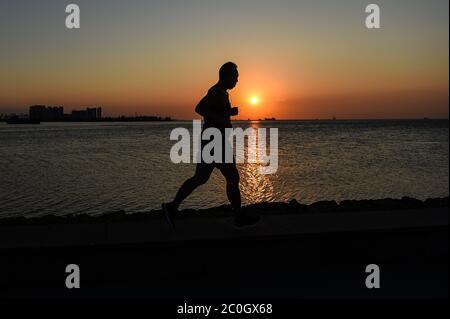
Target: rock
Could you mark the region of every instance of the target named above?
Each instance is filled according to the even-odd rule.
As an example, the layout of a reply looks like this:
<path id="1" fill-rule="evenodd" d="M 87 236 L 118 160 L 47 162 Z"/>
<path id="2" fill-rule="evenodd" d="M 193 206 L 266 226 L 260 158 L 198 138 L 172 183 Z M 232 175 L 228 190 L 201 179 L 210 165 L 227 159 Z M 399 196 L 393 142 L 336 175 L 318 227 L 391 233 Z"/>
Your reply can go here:
<path id="1" fill-rule="evenodd" d="M 362 211 L 365 210 L 370 211 L 378 209 L 380 205 L 375 201 L 371 200 L 343 200 L 339 205 L 339 211 L 346 212 Z"/>
<path id="2" fill-rule="evenodd" d="M 420 200 L 413 198 L 407 197 L 403 197 L 401 200 L 401 204 L 402 208 L 409 209 L 420 208 L 424 207 L 424 203 Z"/>
<path id="3" fill-rule="evenodd" d="M 125 220 L 127 217 L 128 216 L 125 211 L 122 210 L 108 214 L 101 215 L 100 217 L 96 217 L 104 221 L 109 222 L 116 222 Z"/>
<path id="4" fill-rule="evenodd" d="M 339 210 L 339 206 L 336 201 L 321 201 L 314 203 L 309 206 L 309 209 L 315 212 L 321 212 L 319 213 L 328 212 L 335 212 Z"/>
<path id="5" fill-rule="evenodd" d="M 298 208 L 300 205 L 296 199 L 292 199 L 289 203 L 289 206 L 292 208 Z"/>
<path id="6" fill-rule="evenodd" d="M 28 219 L 22 216 L 20 217 L 9 217 L 11 218 L 0 219 L 0 225 L 9 225 L 7 226 L 14 225 L 22 225 L 27 223 L 28 221 Z"/>
<path id="7" fill-rule="evenodd" d="M 415 209 L 424 207 L 424 203 L 422 201 L 412 198 L 408 197 L 404 197 L 401 199 L 394 199 L 390 198 L 374 200 L 350 200 L 342 201 L 340 204 L 341 211 L 345 212 L 364 211 L 385 210 L 408 209 Z"/>
<path id="8" fill-rule="evenodd" d="M 89 223 L 95 220 L 96 218 L 90 215 L 86 214 L 81 214 L 77 215 L 71 215 L 67 216 L 67 221 L 70 223 Z"/>
<path id="9" fill-rule="evenodd" d="M 304 213 L 308 212 L 308 206 L 303 204 L 301 204 L 295 199 L 294 199 L 290 201 L 288 205 L 291 211 L 298 213 Z"/>
<path id="10" fill-rule="evenodd" d="M 432 198 L 425 200 L 424 205 L 424 206 L 432 208 L 436 208 L 447 207 L 449 206 L 449 197 L 444 197 L 446 198 Z"/>
<path id="11" fill-rule="evenodd" d="M 297 200 L 293 199 L 289 203 L 283 202 L 266 202 L 249 205 L 241 208 L 244 211 L 252 211 L 262 215 L 304 213 L 354 212 L 375 211 L 407 209 L 432 208 L 443 208 L 448 207 L 448 197 L 442 198 L 434 198 L 428 199 L 424 202 L 410 197 L 404 197 L 401 199 L 394 199 L 390 198 L 373 200 L 345 200 L 337 204 L 336 201 L 321 201 L 308 205 L 300 204 Z M 162 210 L 154 210 L 147 212 L 132 214 L 127 214 L 124 210 L 99 216 L 93 216 L 85 214 L 64 216 L 49 215 L 35 218 L 17 217 L 0 219 L 0 226 L 31 225 L 41 225 L 83 223 L 100 223 L 111 222 L 134 221 L 144 220 L 152 218 L 162 218 Z M 221 205 L 221 206 L 200 210 L 190 209 L 184 210 L 180 213 L 179 218 L 217 218 L 231 216 L 232 209 L 230 205 Z"/>

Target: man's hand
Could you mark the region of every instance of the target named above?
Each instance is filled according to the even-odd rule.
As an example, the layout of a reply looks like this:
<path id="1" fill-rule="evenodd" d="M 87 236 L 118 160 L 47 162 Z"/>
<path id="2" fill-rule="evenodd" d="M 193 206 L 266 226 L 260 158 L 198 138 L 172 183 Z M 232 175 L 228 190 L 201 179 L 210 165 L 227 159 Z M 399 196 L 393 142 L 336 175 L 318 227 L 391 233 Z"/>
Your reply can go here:
<path id="1" fill-rule="evenodd" d="M 237 116 L 239 113 L 238 107 L 232 107 L 230 111 L 230 115 L 233 116 Z"/>

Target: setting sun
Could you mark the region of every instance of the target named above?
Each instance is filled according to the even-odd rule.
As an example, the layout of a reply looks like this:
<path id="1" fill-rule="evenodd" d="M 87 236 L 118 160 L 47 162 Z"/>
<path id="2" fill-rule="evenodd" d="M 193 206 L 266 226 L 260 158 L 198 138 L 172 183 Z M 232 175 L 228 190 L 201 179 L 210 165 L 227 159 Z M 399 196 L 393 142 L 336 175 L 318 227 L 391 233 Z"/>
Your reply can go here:
<path id="1" fill-rule="evenodd" d="M 252 105 L 257 105 L 259 101 L 258 97 L 254 96 L 255 97 L 251 97 L 250 102 Z"/>

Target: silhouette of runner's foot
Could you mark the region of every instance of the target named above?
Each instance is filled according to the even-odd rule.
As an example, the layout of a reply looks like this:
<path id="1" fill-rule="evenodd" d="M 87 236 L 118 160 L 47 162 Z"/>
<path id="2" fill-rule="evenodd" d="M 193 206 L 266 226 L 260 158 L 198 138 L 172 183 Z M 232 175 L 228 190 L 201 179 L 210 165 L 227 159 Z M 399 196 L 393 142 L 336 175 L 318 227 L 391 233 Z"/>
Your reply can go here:
<path id="1" fill-rule="evenodd" d="M 244 212 L 240 211 L 234 214 L 234 226 L 237 228 L 243 228 L 252 226 L 258 223 L 261 217 L 257 214 L 252 212 Z"/>
<path id="2" fill-rule="evenodd" d="M 172 228 L 174 229 L 175 228 L 174 219 L 178 211 L 176 207 L 171 203 L 163 203 L 162 205 L 162 209 L 165 215 L 166 219 L 166 220 L 171 227 Z"/>

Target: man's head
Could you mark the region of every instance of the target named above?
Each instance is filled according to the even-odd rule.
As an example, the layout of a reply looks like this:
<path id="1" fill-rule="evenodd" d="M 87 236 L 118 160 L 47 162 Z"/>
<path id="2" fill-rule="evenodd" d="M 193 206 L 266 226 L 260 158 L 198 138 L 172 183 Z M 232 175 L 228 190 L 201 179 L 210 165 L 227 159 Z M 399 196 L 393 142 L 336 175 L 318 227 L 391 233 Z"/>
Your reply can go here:
<path id="1" fill-rule="evenodd" d="M 220 68 L 219 73 L 219 83 L 226 89 L 233 89 L 236 85 L 238 81 L 238 77 L 239 75 L 236 64 L 232 62 L 227 62 Z"/>

